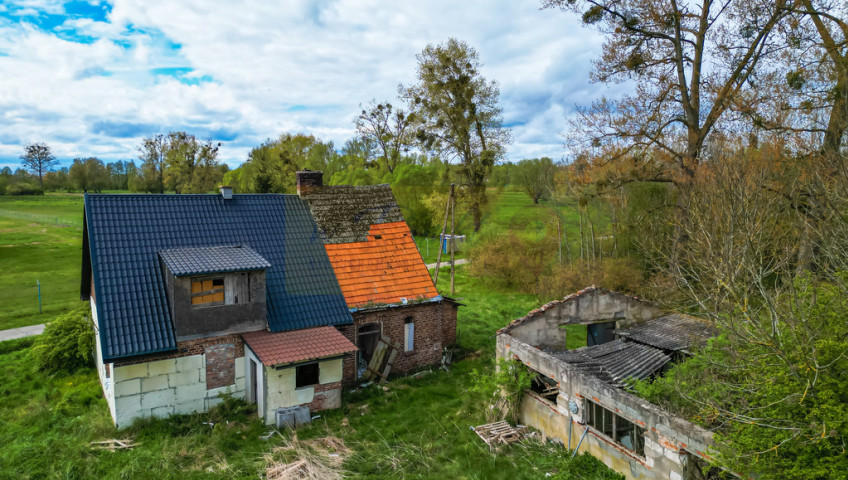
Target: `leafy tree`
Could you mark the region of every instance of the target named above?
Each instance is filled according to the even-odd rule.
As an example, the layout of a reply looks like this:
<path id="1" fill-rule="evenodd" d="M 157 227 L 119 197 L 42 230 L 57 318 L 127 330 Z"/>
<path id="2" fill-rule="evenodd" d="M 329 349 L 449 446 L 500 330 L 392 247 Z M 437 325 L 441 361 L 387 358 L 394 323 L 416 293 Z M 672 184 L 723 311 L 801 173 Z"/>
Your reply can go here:
<path id="1" fill-rule="evenodd" d="M 166 157 L 167 153 L 170 148 L 170 137 L 162 134 L 158 134 L 154 136 L 145 138 L 139 148 L 139 159 L 141 163 L 138 169 L 137 176 L 130 186 L 131 190 L 136 191 L 142 191 L 158 193 L 164 193 L 165 188 L 164 179 L 164 171 L 166 167 Z"/>
<path id="2" fill-rule="evenodd" d="M 637 179 L 686 183 L 698 168 L 706 142 L 755 70 L 760 61 L 784 46 L 770 38 L 776 26 L 787 14 L 787 0 L 736 0 L 684 2 L 653 0 L 542 0 L 547 8 L 561 8 L 581 15 L 584 24 L 594 26 L 607 37 L 601 58 L 596 62 L 592 77 L 594 81 L 609 83 L 636 81 L 635 92 L 615 100 L 605 98 L 580 111 L 576 120 L 571 123 L 569 141 L 573 150 L 587 154 L 594 161 L 615 167 L 609 175 L 619 180 Z"/>
<path id="3" fill-rule="evenodd" d="M 285 133 L 275 140 L 268 139 L 261 145 L 252 149 L 248 156 L 248 160 L 238 168 L 227 175 L 228 182 L 243 192 L 267 193 L 271 192 L 284 193 L 294 193 L 296 184 L 295 172 L 304 168 L 323 171 L 326 178 L 332 178 L 335 171 L 340 168 L 338 157 L 331 142 L 325 143 L 311 135 Z"/>
<path id="4" fill-rule="evenodd" d="M 372 102 L 368 109 L 363 109 L 358 117 L 354 121 L 357 131 L 361 137 L 371 140 L 379 149 L 382 162 L 388 172 L 393 172 L 397 166 L 403 153 L 407 151 L 415 140 L 413 129 L 415 122 L 415 115 L 407 112 L 402 109 L 393 107 L 389 102 L 377 103 Z"/>
<path id="5" fill-rule="evenodd" d="M 512 171 L 512 178 L 516 184 L 521 186 L 534 202 L 534 204 L 539 204 L 540 200 L 547 197 L 551 191 L 554 178 L 555 168 L 552 160 L 546 156 L 540 159 L 526 159 L 519 162 Z"/>
<path id="6" fill-rule="evenodd" d="M 92 191 L 99 192 L 109 185 L 109 173 L 102 161 L 94 157 L 85 159 L 78 158 L 74 159 L 71 167 L 68 173 L 68 179 L 73 186 L 86 192 Z"/>
<path id="7" fill-rule="evenodd" d="M 24 168 L 39 178 L 39 185 L 42 195 L 44 191 L 43 180 L 43 175 L 59 163 L 53 154 L 51 149 L 47 144 L 41 143 L 33 143 L 25 146 L 25 152 L 21 157 Z"/>
<path id="8" fill-rule="evenodd" d="M 94 329 L 88 308 L 82 307 L 62 315 L 47 323 L 43 334 L 39 335 L 30 350 L 29 355 L 36 369 L 51 372 L 70 372 L 81 367 L 90 366 L 93 362 L 93 354 L 95 347 Z"/>
<path id="9" fill-rule="evenodd" d="M 174 190 L 177 194 L 186 193 L 203 193 L 212 191 L 223 178 L 223 174 L 219 169 L 220 165 L 217 160 L 217 154 L 220 143 L 215 144 L 211 140 L 199 141 L 194 135 L 184 132 L 170 132 L 167 137 L 167 149 L 165 153 L 164 187 L 170 190 Z"/>
<path id="10" fill-rule="evenodd" d="M 451 38 L 443 44 L 437 45 L 430 44 L 417 56 L 418 64 L 417 71 L 418 83 L 408 88 L 401 87 L 402 96 L 406 99 L 412 112 L 420 122 L 416 136 L 425 150 L 435 153 L 443 159 L 458 161 L 460 182 L 470 197 L 469 207 L 473 218 L 475 232 L 482 224 L 482 213 L 486 200 L 485 190 L 486 182 L 494 164 L 503 156 L 506 146 L 511 140 L 510 132 L 502 124 L 501 109 L 498 105 L 499 90 L 497 82 L 486 80 L 481 74 L 478 53 L 465 42 Z"/>

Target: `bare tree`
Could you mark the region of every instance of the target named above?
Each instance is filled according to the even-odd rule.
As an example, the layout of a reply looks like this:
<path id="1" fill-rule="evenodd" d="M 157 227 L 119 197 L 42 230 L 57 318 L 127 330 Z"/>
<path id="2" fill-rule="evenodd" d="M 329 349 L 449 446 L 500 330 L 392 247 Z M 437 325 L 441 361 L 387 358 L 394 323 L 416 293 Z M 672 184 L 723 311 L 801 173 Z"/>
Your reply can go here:
<path id="1" fill-rule="evenodd" d="M 52 152 L 50 147 L 44 143 L 33 143 L 25 146 L 25 152 L 21 157 L 24 168 L 33 174 L 38 176 L 40 189 L 43 195 L 44 190 L 43 183 L 43 178 L 44 174 L 52 169 L 58 162 Z"/>

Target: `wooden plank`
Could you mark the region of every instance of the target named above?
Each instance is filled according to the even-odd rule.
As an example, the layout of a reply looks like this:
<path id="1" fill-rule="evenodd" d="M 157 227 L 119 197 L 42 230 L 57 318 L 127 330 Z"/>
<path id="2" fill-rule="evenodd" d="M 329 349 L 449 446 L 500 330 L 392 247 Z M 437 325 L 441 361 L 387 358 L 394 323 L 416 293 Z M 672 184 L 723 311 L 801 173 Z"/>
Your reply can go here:
<path id="1" fill-rule="evenodd" d="M 386 344 L 381 341 L 379 341 L 376 346 L 370 362 L 366 370 L 366 373 L 363 378 L 367 381 L 375 378 L 376 372 L 378 372 L 384 358 L 386 350 Z"/>
<path id="2" fill-rule="evenodd" d="M 397 349 L 393 349 L 389 356 L 388 361 L 386 367 L 381 375 L 382 379 L 381 383 L 385 383 L 390 373 L 395 359 L 397 355 L 398 351 Z"/>

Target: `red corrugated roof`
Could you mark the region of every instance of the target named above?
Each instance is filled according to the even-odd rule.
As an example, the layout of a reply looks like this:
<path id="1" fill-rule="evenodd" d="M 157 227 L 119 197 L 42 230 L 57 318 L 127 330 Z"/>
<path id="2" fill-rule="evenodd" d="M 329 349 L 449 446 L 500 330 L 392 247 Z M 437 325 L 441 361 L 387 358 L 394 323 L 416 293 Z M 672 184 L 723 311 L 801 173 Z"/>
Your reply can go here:
<path id="1" fill-rule="evenodd" d="M 264 365 L 270 366 L 295 363 L 337 356 L 356 351 L 357 347 L 333 327 L 329 326 L 315 328 L 273 333 L 264 331 L 241 334 L 244 340 Z"/>
<path id="2" fill-rule="evenodd" d="M 412 301 L 437 297 L 438 293 L 406 223 L 401 221 L 382 224 L 371 225 L 366 241 L 360 242 L 333 244 L 326 244 L 325 248 L 348 306 L 354 308 L 372 304 L 386 304 L 401 303 L 403 298 Z"/>

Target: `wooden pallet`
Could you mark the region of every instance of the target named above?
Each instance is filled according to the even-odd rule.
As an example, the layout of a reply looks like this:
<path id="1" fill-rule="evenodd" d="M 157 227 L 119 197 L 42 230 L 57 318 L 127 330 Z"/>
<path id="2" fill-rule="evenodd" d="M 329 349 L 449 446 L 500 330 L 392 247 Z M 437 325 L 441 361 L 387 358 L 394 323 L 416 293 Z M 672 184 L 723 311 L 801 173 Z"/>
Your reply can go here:
<path id="1" fill-rule="evenodd" d="M 505 421 L 501 421 L 475 427 L 474 430 L 487 445 L 491 448 L 497 448 L 499 445 L 508 444 L 521 440 L 527 434 L 527 427 L 514 427 Z"/>
<path id="2" fill-rule="evenodd" d="M 110 439 L 110 440 L 90 442 L 90 446 L 95 449 L 107 450 L 114 452 L 117 450 L 130 450 L 136 446 L 139 446 L 131 439 Z"/>
<path id="3" fill-rule="evenodd" d="M 364 380 L 375 380 L 379 377 L 381 383 L 385 383 L 390 373 L 397 354 L 400 349 L 398 346 L 392 343 L 390 337 L 382 335 L 376 347 L 364 376 Z M 388 358 L 385 366 L 381 372 L 380 368 L 386 358 L 388 352 Z"/>

